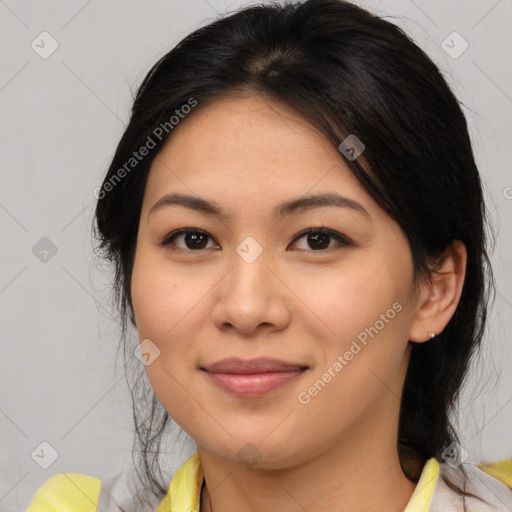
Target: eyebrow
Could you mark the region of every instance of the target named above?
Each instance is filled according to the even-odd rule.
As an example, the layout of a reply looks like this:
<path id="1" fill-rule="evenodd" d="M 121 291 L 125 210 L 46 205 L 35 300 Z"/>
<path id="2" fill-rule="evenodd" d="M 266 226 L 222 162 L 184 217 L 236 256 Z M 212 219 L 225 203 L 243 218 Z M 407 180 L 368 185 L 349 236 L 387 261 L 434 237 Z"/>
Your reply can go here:
<path id="1" fill-rule="evenodd" d="M 333 206 L 350 209 L 365 215 L 371 219 L 369 212 L 358 202 L 350 198 L 334 193 L 318 193 L 289 200 L 277 205 L 272 212 L 275 218 L 281 218 L 291 213 L 310 210 L 318 207 Z M 220 205 L 212 201 L 195 196 L 177 193 L 165 194 L 151 208 L 148 213 L 148 218 L 157 211 L 167 207 L 176 205 L 184 207 L 207 214 L 223 218 L 228 217 Z"/>

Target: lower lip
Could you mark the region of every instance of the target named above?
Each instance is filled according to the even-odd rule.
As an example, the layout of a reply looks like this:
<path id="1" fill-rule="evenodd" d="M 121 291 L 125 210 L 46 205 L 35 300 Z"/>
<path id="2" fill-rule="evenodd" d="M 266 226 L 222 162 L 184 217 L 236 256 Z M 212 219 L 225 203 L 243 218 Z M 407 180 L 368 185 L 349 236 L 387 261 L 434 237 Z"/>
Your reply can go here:
<path id="1" fill-rule="evenodd" d="M 259 397 L 286 384 L 301 375 L 306 370 L 295 370 L 291 371 L 270 372 L 253 374 L 247 374 L 207 373 L 216 384 L 223 389 L 239 397 Z"/>

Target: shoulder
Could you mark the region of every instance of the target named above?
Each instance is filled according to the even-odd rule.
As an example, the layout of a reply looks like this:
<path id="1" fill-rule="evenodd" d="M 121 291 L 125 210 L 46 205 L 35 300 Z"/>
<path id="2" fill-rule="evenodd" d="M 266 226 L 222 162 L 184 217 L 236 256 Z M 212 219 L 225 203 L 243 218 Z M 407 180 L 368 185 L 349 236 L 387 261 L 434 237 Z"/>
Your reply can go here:
<path id="1" fill-rule="evenodd" d="M 102 480 L 90 475 L 78 473 L 59 473 L 49 478 L 37 491 L 25 512 L 67 512 L 71 511 L 90 512 L 106 511 L 111 512 L 152 512 L 161 502 L 162 496 L 149 495 L 142 492 L 142 487 L 135 477 L 134 471 L 125 471 L 106 479 Z M 148 501 L 144 503 L 137 499 L 137 495 L 142 496 Z"/>
<path id="2" fill-rule="evenodd" d="M 466 505 L 466 509 L 472 512 L 512 512 L 512 490 L 505 483 L 506 474 L 490 474 L 489 467 L 495 468 L 495 464 L 478 466 L 474 463 L 467 462 L 458 467 L 453 467 L 445 462 L 440 464 L 439 475 L 435 487 L 429 512 L 458 512 L 464 510 L 464 500 Z M 463 500 L 461 494 L 447 485 L 446 480 L 469 493 L 479 497 L 480 499 L 469 497 Z"/>
<path id="3" fill-rule="evenodd" d="M 97 478 L 89 475 L 77 473 L 60 473 L 54 475 L 45 482 L 37 491 L 25 512 L 62 512 L 70 510 L 79 510 L 83 512 L 96 512 L 98 499 L 101 487 L 101 481 Z"/>

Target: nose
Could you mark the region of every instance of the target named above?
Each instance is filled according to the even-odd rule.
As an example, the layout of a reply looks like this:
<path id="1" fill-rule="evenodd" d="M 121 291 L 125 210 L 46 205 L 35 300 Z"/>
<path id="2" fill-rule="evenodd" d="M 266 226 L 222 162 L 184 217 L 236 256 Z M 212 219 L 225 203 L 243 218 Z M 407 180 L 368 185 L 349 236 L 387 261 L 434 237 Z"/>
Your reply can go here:
<path id="1" fill-rule="evenodd" d="M 215 305 L 212 314 L 212 318 L 216 326 L 222 330 L 234 330 L 246 335 L 255 334 L 261 331 L 278 331 L 286 328 L 290 321 L 290 292 L 278 277 L 277 279 L 275 270 L 270 268 L 268 259 L 264 251 L 255 261 L 249 262 L 245 260 L 236 253 L 233 256 L 231 269 L 218 285 Z"/>

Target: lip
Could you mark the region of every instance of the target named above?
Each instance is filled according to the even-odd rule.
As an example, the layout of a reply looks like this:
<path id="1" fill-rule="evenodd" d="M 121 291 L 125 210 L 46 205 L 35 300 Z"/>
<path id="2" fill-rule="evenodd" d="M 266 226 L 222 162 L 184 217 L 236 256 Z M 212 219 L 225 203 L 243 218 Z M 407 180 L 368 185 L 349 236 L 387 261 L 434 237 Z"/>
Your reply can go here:
<path id="1" fill-rule="evenodd" d="M 240 358 L 227 358 L 202 368 L 210 373 L 243 374 L 251 374 L 271 372 L 277 372 L 299 370 L 306 368 L 306 366 L 296 363 L 290 363 L 272 358 L 260 358 L 248 360 L 244 360 Z"/>
<path id="2" fill-rule="evenodd" d="M 284 385 L 302 375 L 308 367 L 300 364 L 291 363 L 269 358 L 262 358 L 250 360 L 243 360 L 239 358 L 232 358 L 222 360 L 201 369 L 207 373 L 214 383 L 224 390 L 234 395 L 245 398 L 262 396 Z"/>

